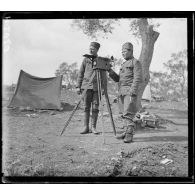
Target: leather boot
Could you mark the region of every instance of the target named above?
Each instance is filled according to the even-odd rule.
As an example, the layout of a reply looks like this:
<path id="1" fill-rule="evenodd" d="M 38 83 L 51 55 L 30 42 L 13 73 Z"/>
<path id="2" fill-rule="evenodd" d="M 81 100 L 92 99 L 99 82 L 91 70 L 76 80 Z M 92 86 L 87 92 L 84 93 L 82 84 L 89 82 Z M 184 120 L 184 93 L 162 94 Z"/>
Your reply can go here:
<path id="1" fill-rule="evenodd" d="M 91 129 L 92 133 L 97 134 L 98 134 L 100 133 L 96 131 L 96 127 L 98 116 L 98 111 L 94 111 L 96 112 L 92 111 L 92 115 L 91 124 Z"/>
<path id="2" fill-rule="evenodd" d="M 124 139 L 124 143 L 129 143 L 133 142 L 133 134 L 127 133 L 126 134 Z"/>
<path id="3" fill-rule="evenodd" d="M 133 142 L 134 126 L 128 126 L 125 134 L 124 143 L 129 143 Z"/>
<path id="4" fill-rule="evenodd" d="M 84 112 L 84 128 L 82 132 L 79 133 L 82 134 L 86 134 L 90 133 L 89 128 L 89 124 L 90 112 Z"/>
<path id="5" fill-rule="evenodd" d="M 125 131 L 122 133 L 116 136 L 117 139 L 124 139 L 125 138 L 126 132 L 126 127 L 124 127 L 124 129 Z"/>

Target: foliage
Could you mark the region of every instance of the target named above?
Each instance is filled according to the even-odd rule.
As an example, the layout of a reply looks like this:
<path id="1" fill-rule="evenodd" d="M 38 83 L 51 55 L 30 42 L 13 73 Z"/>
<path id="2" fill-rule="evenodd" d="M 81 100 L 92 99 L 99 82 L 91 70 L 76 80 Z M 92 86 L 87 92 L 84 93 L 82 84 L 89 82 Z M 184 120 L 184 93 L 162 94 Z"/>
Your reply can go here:
<path id="1" fill-rule="evenodd" d="M 96 37 L 101 36 L 105 38 L 106 38 L 108 34 L 111 34 L 114 28 L 114 25 L 117 23 L 118 19 L 74 19 L 72 25 L 72 27 L 76 27 L 78 29 L 83 31 L 83 33 L 92 38 L 98 38 Z"/>
<path id="2" fill-rule="evenodd" d="M 167 99 L 176 100 L 182 99 L 186 99 L 187 97 L 187 89 L 188 91 L 187 84 L 187 52 L 188 51 L 184 50 L 177 53 L 172 53 L 170 61 L 169 59 L 167 63 L 164 63 L 164 67 L 166 68 L 166 72 L 162 73 L 156 72 L 151 72 L 151 86 L 153 94 L 163 96 Z"/>
<path id="3" fill-rule="evenodd" d="M 72 25 L 72 27 L 76 27 L 78 29 L 83 31 L 83 33 L 89 37 L 94 38 L 96 38 L 100 36 L 104 38 L 108 38 L 106 37 L 113 32 L 115 25 L 120 25 L 121 19 L 117 18 L 115 19 L 74 19 Z M 129 30 L 135 37 L 139 39 L 140 38 L 139 25 L 139 19 L 133 18 L 129 18 Z M 148 19 L 149 24 L 153 26 L 155 27 L 153 28 L 157 28 L 161 25 L 160 24 L 155 22 L 154 19 Z"/>
<path id="4" fill-rule="evenodd" d="M 62 63 L 61 63 L 59 67 L 56 71 L 55 74 L 56 76 L 63 75 L 63 79 L 62 80 L 63 84 L 67 86 L 69 88 L 71 88 L 76 85 L 78 74 L 78 72 L 77 63 L 73 63 L 69 65 L 68 63 L 64 62 Z"/>
<path id="5" fill-rule="evenodd" d="M 15 88 L 16 88 L 16 84 L 12 84 L 10 85 L 6 85 L 3 87 L 4 93 L 5 91 L 8 92 L 14 92 Z"/>

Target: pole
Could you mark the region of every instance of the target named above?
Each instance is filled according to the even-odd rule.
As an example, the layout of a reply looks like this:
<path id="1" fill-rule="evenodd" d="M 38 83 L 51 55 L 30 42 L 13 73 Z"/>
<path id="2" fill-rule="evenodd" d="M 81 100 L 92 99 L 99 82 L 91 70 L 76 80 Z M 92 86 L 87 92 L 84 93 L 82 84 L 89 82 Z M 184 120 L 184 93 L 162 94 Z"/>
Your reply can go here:
<path id="1" fill-rule="evenodd" d="M 97 71 L 97 76 L 98 90 L 98 94 L 100 105 L 101 114 L 102 126 L 103 141 L 104 145 L 105 144 L 105 140 L 104 127 L 103 112 L 102 97 L 102 93 L 101 78 L 101 73 L 99 69 L 95 71 Z"/>
<path id="2" fill-rule="evenodd" d="M 114 122 L 112 113 L 111 109 L 108 95 L 107 90 L 105 90 L 105 96 L 107 107 L 109 113 L 110 119 L 114 133 L 115 137 L 116 135 L 116 130 Z"/>

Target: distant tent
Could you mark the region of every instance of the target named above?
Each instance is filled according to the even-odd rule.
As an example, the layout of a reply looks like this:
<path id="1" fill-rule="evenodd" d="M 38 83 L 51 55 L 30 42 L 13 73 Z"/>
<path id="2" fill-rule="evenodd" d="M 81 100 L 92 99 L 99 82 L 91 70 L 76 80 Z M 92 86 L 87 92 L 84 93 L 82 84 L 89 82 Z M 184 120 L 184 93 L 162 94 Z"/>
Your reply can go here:
<path id="1" fill-rule="evenodd" d="M 152 101 L 151 89 L 150 84 L 149 82 L 145 89 L 142 97 L 142 100 Z"/>
<path id="2" fill-rule="evenodd" d="M 9 107 L 28 107 L 38 109 L 60 109 L 61 105 L 60 101 L 61 89 L 62 80 L 62 76 L 57 77 L 45 78 L 41 78 L 33 76 L 21 70 L 20 73 L 16 89 L 15 90 L 14 94 L 8 106 Z"/>

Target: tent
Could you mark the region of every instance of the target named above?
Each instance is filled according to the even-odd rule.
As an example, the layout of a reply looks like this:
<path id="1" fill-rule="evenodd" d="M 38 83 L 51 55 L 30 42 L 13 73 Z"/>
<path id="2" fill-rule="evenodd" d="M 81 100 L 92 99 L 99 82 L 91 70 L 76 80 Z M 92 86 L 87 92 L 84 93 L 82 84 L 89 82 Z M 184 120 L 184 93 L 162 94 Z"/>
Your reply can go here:
<path id="1" fill-rule="evenodd" d="M 41 78 L 33 76 L 21 70 L 19 76 L 18 82 L 13 96 L 8 106 L 9 107 L 28 107 L 36 109 L 60 109 L 61 105 L 60 101 L 61 89 L 62 80 L 62 76 L 57 77 L 45 78 Z"/>
<path id="2" fill-rule="evenodd" d="M 142 100 L 151 101 L 152 101 L 151 89 L 150 84 L 149 82 L 145 89 L 142 97 Z"/>

